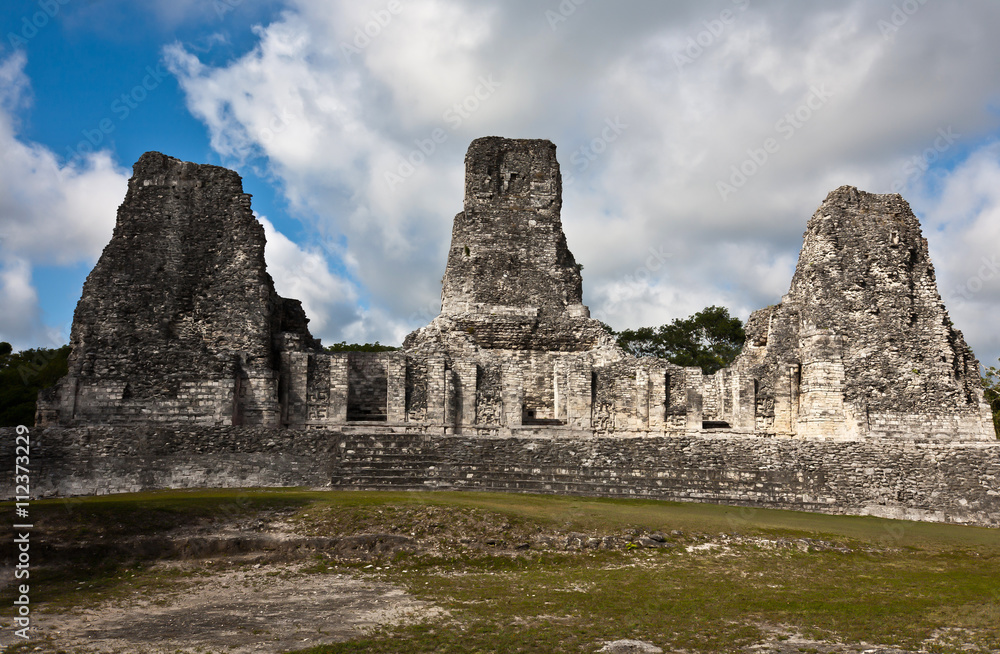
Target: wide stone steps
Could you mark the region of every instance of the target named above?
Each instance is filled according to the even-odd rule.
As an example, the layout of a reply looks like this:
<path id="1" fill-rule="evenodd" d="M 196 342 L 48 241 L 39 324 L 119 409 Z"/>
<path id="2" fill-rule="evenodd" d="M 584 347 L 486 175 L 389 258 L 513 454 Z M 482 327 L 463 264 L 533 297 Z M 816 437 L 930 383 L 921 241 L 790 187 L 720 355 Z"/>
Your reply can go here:
<path id="1" fill-rule="evenodd" d="M 387 487 L 399 490 L 431 490 L 435 489 L 534 492 L 541 494 L 559 492 L 581 495 L 637 497 L 662 497 L 664 492 L 677 499 L 696 499 L 738 503 L 752 499 L 745 496 L 738 485 L 690 485 L 663 483 L 651 478 L 644 483 L 637 483 L 634 478 L 628 483 L 623 483 L 619 478 L 548 474 L 470 473 L 463 470 L 420 471 L 410 470 L 387 474 L 383 471 L 352 469 L 331 480 L 336 488 L 363 490 L 373 490 Z M 779 503 L 784 499 L 777 492 L 771 500 Z"/>
<path id="2" fill-rule="evenodd" d="M 582 490 L 593 489 L 604 489 L 618 485 L 623 477 L 602 471 L 595 471 L 585 468 L 573 470 L 554 466 L 542 466 L 522 467 L 446 461 L 392 459 L 388 460 L 368 456 L 359 458 L 342 459 L 334 472 L 336 485 L 376 485 L 380 483 L 410 483 L 420 485 L 431 481 L 442 484 L 498 488 L 515 488 L 562 489 L 578 487 Z M 634 484 L 638 480 L 644 480 L 650 488 L 659 487 L 670 480 L 658 480 L 651 470 L 649 474 L 629 475 L 628 479 Z"/>
<path id="3" fill-rule="evenodd" d="M 465 489 L 487 491 L 505 491 L 629 497 L 661 497 L 665 495 L 679 499 L 708 499 L 737 503 L 752 500 L 747 494 L 747 480 L 729 477 L 723 457 L 709 466 L 695 475 L 684 469 L 665 468 L 651 460 L 648 452 L 634 458 L 625 466 L 604 465 L 602 459 L 607 454 L 591 451 L 591 464 L 569 467 L 552 459 L 553 454 L 539 455 L 528 453 L 515 443 L 501 441 L 493 444 L 467 443 L 461 438 L 432 441 L 420 435 L 391 438 L 346 438 L 340 440 L 337 457 L 331 470 L 331 483 L 335 488 L 363 490 L 386 488 L 401 490 Z M 779 488 L 754 488 L 756 498 L 767 497 L 776 504 L 785 501 Z"/>
<path id="4" fill-rule="evenodd" d="M 616 495 L 634 497 L 657 496 L 657 487 L 644 488 L 624 487 L 609 483 L 600 483 L 576 480 L 572 481 L 561 481 L 536 479 L 530 480 L 492 479 L 463 479 L 451 477 L 431 477 L 422 480 L 384 477 L 373 475 L 353 475 L 334 482 L 336 487 L 345 489 L 368 490 L 389 487 L 396 489 L 428 490 L 439 489 L 462 490 L 485 490 L 548 493 L 562 492 L 583 495 Z"/>

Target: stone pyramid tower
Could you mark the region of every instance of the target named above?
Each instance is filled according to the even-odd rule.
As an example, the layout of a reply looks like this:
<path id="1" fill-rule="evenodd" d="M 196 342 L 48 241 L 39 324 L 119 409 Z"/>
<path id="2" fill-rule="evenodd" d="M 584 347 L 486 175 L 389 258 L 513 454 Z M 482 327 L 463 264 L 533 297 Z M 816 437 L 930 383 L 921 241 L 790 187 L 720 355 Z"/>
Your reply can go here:
<path id="1" fill-rule="evenodd" d="M 598 345 L 607 334 L 582 303 L 581 271 L 568 247 L 561 223 L 561 177 L 554 144 L 546 140 L 522 140 L 488 137 L 472 141 L 465 159 L 466 169 L 464 210 L 456 216 L 443 284 L 441 314 L 430 326 L 410 335 L 403 346 L 408 349 L 446 333 L 466 334 L 477 347 L 489 349 L 563 351 L 586 351 Z"/>
<path id="2" fill-rule="evenodd" d="M 264 263 L 264 228 L 254 217 L 239 174 L 221 167 L 183 162 L 157 152 L 147 152 L 136 162 L 112 237 L 86 281 L 74 315 L 68 376 L 40 402 L 39 421 L 68 424 L 128 421 L 171 422 L 204 422 L 212 424 L 278 424 L 279 353 L 286 349 L 315 349 L 300 302 L 278 297 Z"/>
<path id="3" fill-rule="evenodd" d="M 831 192 L 808 222 L 801 253 L 789 291 L 780 304 L 754 312 L 747 325 L 747 346 L 733 368 L 750 370 L 760 384 L 760 398 L 778 433 L 796 433 L 801 436 L 912 433 L 961 435 L 973 439 L 993 437 L 983 431 L 990 423 L 979 380 L 978 363 L 961 333 L 953 326 L 937 289 L 934 270 L 918 220 L 900 195 L 876 195 L 846 185 Z"/>

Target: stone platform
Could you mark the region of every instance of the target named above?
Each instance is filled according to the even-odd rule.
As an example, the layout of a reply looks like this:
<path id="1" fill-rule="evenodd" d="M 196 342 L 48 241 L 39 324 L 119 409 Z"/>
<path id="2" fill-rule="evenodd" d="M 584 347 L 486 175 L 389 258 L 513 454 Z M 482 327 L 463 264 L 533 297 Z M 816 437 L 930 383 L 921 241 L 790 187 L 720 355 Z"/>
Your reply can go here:
<path id="1" fill-rule="evenodd" d="M 705 502 L 759 508 L 789 509 L 834 514 L 865 515 L 1000 527 L 1000 443 L 951 443 L 895 440 L 825 441 L 724 434 L 581 437 L 570 430 L 527 428 L 500 437 L 405 432 L 359 426 L 343 430 L 292 431 L 255 427 L 191 427 L 177 428 L 149 427 L 90 427 L 32 430 L 33 492 L 36 497 L 59 497 L 197 487 L 305 487 L 352 490 L 470 490 L 545 493 Z M 13 467 L 13 429 L 0 430 L 2 465 Z M 6 481 L 0 493 L 10 499 L 14 490 Z M 753 508 L 740 514 L 752 522 Z"/>

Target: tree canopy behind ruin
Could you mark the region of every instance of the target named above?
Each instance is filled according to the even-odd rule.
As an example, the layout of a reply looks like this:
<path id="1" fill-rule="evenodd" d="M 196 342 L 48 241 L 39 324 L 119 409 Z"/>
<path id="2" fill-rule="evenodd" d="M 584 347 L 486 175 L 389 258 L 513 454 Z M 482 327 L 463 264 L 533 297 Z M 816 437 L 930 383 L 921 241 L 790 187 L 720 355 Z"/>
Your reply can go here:
<path id="1" fill-rule="evenodd" d="M 675 319 L 670 323 L 655 327 L 643 327 L 636 329 L 626 329 L 619 332 L 608 329 L 616 338 L 617 344 L 629 353 L 637 357 L 650 356 L 660 358 L 682 366 L 700 367 L 705 374 L 711 374 L 730 364 L 742 350 L 745 338 L 743 323 L 738 317 L 731 317 L 727 308 L 716 306 L 710 306 L 685 319 Z"/>
<path id="2" fill-rule="evenodd" d="M 996 366 L 985 367 L 982 378 L 986 401 L 990 404 L 993 416 L 993 421 L 998 440 L 1000 438 L 1000 367 Z"/>
<path id="3" fill-rule="evenodd" d="M 25 350 L 15 353 L 9 343 L 0 342 L 0 426 L 5 427 L 34 424 L 38 391 L 53 385 L 67 372 L 67 360 L 71 346 L 66 345 L 56 349 L 42 348 Z"/>

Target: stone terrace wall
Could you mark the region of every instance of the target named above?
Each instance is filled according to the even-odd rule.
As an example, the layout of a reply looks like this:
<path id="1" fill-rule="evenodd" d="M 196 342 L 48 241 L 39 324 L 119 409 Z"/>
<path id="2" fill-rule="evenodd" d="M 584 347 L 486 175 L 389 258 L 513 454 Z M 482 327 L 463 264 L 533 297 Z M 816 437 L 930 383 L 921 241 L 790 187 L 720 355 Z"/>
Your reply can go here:
<path id="1" fill-rule="evenodd" d="M 524 429 L 505 439 L 367 430 L 357 432 L 192 426 L 179 428 L 114 427 L 32 430 L 32 492 L 35 497 L 140 491 L 160 488 L 290 486 L 345 488 L 467 489 L 653 498 L 974 524 L 1000 528 L 1000 443 L 968 443 L 800 440 L 734 435 L 711 436 L 587 437 L 569 430 Z M 13 429 L 1 429 L 0 458 L 5 469 L 13 470 Z M 9 476 L 0 488 L 5 499 L 14 495 Z"/>

